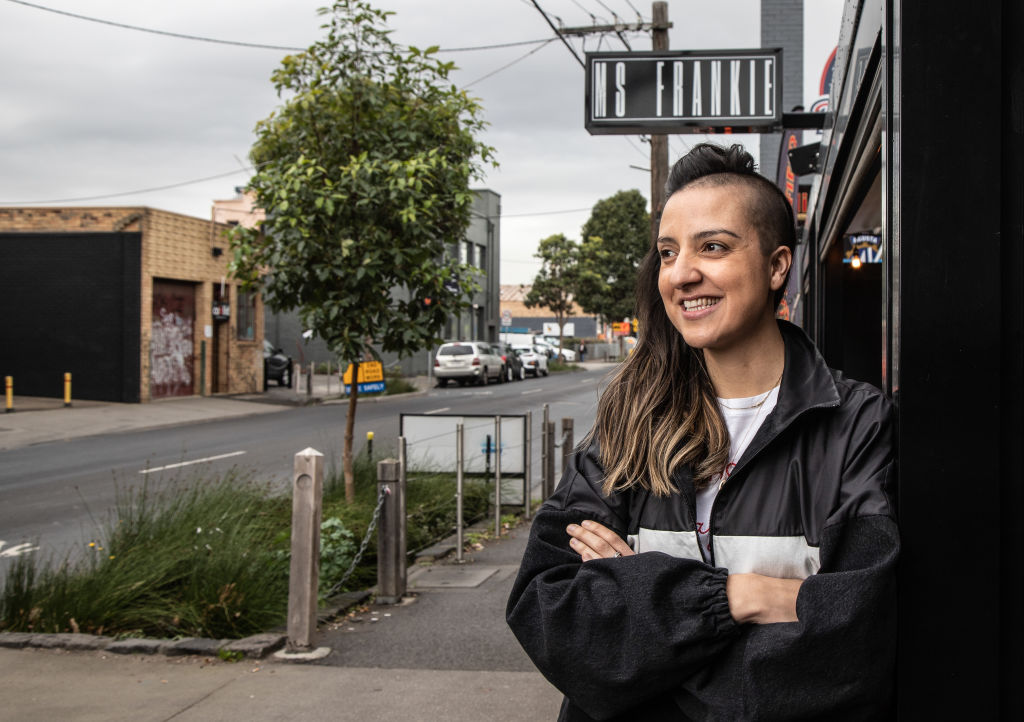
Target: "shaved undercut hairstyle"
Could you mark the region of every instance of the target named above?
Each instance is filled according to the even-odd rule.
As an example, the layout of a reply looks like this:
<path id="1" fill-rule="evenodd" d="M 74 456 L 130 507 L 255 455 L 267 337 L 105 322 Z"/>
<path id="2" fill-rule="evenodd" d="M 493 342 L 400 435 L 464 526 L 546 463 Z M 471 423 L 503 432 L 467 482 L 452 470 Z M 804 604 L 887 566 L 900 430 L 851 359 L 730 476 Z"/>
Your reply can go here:
<path id="1" fill-rule="evenodd" d="M 701 352 L 689 347 L 668 318 L 658 286 L 661 258 L 654 242 L 638 269 L 635 314 L 639 321 L 638 342 L 632 354 L 620 366 L 600 398 L 596 422 L 585 443 L 597 441 L 598 455 L 605 472 L 603 491 L 607 494 L 633 487 L 646 489 L 661 497 L 678 491 L 673 477 L 685 466 L 696 489 L 702 489 L 726 467 L 730 441 Z M 757 174 L 753 157 L 739 144 L 726 148 L 702 142 L 672 165 L 665 188 L 665 198 L 691 185 L 736 186 L 748 189 L 749 216 L 766 257 L 781 245 L 795 248 L 795 224 L 791 205 L 774 183 Z M 786 281 L 773 297 L 776 307 L 785 291 Z"/>

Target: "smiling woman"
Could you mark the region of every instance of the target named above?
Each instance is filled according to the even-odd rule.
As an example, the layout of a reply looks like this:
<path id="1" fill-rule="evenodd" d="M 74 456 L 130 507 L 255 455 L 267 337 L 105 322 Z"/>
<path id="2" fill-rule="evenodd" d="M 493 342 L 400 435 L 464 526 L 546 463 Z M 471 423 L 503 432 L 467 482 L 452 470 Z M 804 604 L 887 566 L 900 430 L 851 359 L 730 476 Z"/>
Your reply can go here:
<path id="1" fill-rule="evenodd" d="M 640 339 L 601 397 L 595 427 L 571 458 L 557 491 L 538 512 L 507 610 L 508 623 L 537 666 L 566 696 L 560 720 L 648 720 L 885 718 L 891 702 L 894 641 L 894 568 L 899 545 L 890 499 L 894 491 L 891 404 L 878 390 L 829 369 L 801 329 L 773 317 L 790 269 L 794 239 L 792 209 L 776 187 L 754 172 L 753 159 L 739 145 L 728 149 L 702 144 L 677 162 L 670 173 L 659 235 L 640 268 L 637 295 Z"/>

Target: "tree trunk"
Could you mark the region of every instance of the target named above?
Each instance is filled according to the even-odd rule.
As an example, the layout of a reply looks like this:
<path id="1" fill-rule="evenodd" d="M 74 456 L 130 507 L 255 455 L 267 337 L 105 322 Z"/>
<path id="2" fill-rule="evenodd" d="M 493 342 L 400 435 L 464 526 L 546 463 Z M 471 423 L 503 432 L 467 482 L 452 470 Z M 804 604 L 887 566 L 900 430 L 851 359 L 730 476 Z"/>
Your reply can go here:
<path id="1" fill-rule="evenodd" d="M 355 485 L 354 476 L 353 453 L 354 424 L 357 406 L 359 361 L 351 363 L 352 371 L 343 449 L 343 471 L 345 487 L 345 495 L 346 503 L 351 504 L 355 502 Z"/>

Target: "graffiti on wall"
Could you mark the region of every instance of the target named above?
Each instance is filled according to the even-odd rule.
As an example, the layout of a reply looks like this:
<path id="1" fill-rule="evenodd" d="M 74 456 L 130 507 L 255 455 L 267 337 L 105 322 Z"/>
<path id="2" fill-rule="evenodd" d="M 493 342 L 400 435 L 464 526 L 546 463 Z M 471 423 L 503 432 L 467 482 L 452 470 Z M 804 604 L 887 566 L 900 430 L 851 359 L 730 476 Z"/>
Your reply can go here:
<path id="1" fill-rule="evenodd" d="M 161 389 L 156 395 L 161 396 L 180 395 L 183 387 L 187 387 L 187 393 L 191 394 L 192 388 L 193 325 L 191 319 L 187 319 L 161 308 L 159 312 L 159 319 L 153 319 L 152 354 L 153 358 L 151 376 L 153 385 Z"/>
<path id="2" fill-rule="evenodd" d="M 194 314 L 194 296 L 191 288 L 173 287 L 171 283 L 159 282 L 155 285 L 152 323 L 150 380 L 152 398 L 189 395 L 193 394 Z"/>

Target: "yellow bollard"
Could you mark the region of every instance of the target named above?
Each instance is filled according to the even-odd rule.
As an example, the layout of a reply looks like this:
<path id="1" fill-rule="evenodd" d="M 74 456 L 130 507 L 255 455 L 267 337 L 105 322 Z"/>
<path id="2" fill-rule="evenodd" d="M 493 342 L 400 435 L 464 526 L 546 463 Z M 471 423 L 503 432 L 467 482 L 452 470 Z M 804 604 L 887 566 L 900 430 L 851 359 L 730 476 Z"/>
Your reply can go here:
<path id="1" fill-rule="evenodd" d="M 373 446 L 374 432 L 369 430 L 366 434 L 367 444 L 367 454 L 368 458 L 372 461 L 373 457 Z"/>
<path id="2" fill-rule="evenodd" d="M 64 375 L 64 407 L 71 407 L 71 381 L 72 377 L 71 373 L 67 372 Z"/>
<path id="3" fill-rule="evenodd" d="M 13 400 L 13 376 L 5 376 L 6 398 L 6 408 L 5 412 L 9 413 L 14 411 Z"/>

